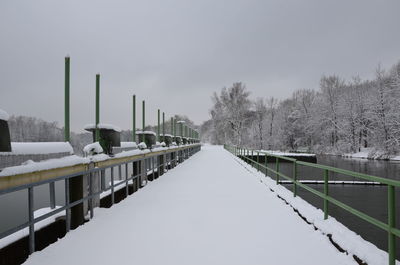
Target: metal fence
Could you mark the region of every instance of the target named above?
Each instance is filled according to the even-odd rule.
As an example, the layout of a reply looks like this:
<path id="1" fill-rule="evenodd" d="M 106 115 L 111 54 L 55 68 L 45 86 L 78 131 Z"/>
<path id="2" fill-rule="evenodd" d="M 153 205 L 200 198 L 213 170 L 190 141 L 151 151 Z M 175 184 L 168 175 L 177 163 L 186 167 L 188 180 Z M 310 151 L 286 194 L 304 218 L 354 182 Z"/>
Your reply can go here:
<path id="1" fill-rule="evenodd" d="M 23 190 L 28 190 L 28 221 L 0 233 L 0 239 L 8 236 L 22 229 L 29 227 L 29 253 L 35 252 L 35 224 L 60 212 L 65 211 L 66 223 L 66 232 L 69 232 L 71 228 L 71 208 L 80 204 L 87 203 L 91 219 L 94 215 L 94 200 L 100 196 L 103 192 L 110 192 L 111 198 L 111 204 L 114 204 L 114 198 L 116 190 L 120 185 L 125 185 L 125 192 L 126 198 L 129 194 L 129 183 L 135 184 L 138 189 L 144 184 L 143 181 L 147 181 L 148 174 L 160 173 L 181 163 L 200 150 L 201 144 L 194 144 L 186 146 L 168 149 L 163 151 L 152 152 L 128 157 L 121 162 L 114 163 L 112 159 L 97 163 L 90 163 L 84 171 L 54 177 L 49 179 L 11 187 L 10 188 L 0 189 L 0 196 Z M 50 207 L 54 210 L 35 218 L 34 215 L 34 208 L 35 204 L 34 197 L 34 188 L 48 183 L 49 187 Z M 86 176 L 88 180 L 87 186 L 88 190 L 88 194 L 77 200 L 70 201 L 70 180 L 78 176 Z M 55 183 L 63 180 L 65 189 L 65 203 L 62 207 L 56 208 Z M 110 186 L 107 185 L 105 178 L 107 169 L 110 173 Z M 94 182 L 101 183 L 100 189 L 95 190 Z M 32 173 L 39 175 L 40 171 Z M 116 175 L 114 169 L 118 169 Z M 116 177 L 120 180 L 116 182 Z M 129 174 L 130 170 L 134 173 Z"/>
<path id="2" fill-rule="evenodd" d="M 296 198 L 298 186 L 323 199 L 323 203 L 324 219 L 327 219 L 329 215 L 329 202 L 361 219 L 388 232 L 388 243 L 389 265 L 394 265 L 396 260 L 396 237 L 400 237 L 400 230 L 396 228 L 395 219 L 395 188 L 400 186 L 400 181 L 374 176 L 328 166 L 317 164 L 299 161 L 293 158 L 270 154 L 271 153 L 248 149 L 235 146 L 224 145 L 224 148 L 236 156 L 251 164 L 260 171 L 261 168 L 265 170 L 266 177 L 269 173 L 275 174 L 276 184 L 279 185 L 281 177 L 291 182 L 293 195 Z M 388 218 L 387 223 L 381 221 L 358 210 L 330 196 L 329 195 L 329 177 L 330 173 L 337 173 L 379 183 L 387 186 Z M 317 168 L 323 170 L 323 193 L 298 180 L 297 168 L 299 165 L 307 167 Z M 286 175 L 280 172 L 280 161 L 283 160 L 292 164 L 292 177 Z M 267 163 L 269 157 L 275 158 L 275 168 L 269 167 Z M 265 156 L 265 164 L 260 164 L 260 154 Z"/>

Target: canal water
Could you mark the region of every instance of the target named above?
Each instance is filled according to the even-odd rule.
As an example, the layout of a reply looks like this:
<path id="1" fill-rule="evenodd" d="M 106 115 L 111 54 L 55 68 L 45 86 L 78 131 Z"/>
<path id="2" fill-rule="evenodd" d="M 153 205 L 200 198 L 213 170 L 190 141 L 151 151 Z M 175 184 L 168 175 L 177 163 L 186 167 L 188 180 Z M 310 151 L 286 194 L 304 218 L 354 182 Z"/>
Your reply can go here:
<path id="1" fill-rule="evenodd" d="M 334 198 L 383 222 L 387 223 L 387 186 L 337 184 L 329 184 L 329 194 Z M 338 156 L 328 156 L 324 155 L 316 157 L 318 164 L 326 165 L 385 178 L 400 180 L 400 161 L 390 161 L 359 159 L 345 158 Z M 387 233 L 379 228 L 372 225 L 334 205 L 329 204 L 329 215 L 333 217 L 366 240 L 371 242 L 381 249 L 387 251 Z M 298 166 L 298 180 L 323 180 L 323 170 L 302 166 Z M 298 190 L 298 195 L 316 207 L 322 209 L 323 207 L 323 200 L 315 195 L 299 187 Z M 329 180 L 363 181 L 362 179 L 356 178 L 334 173 L 330 173 Z M 280 171 L 286 175 L 292 177 L 292 163 L 280 163 Z M 396 190 L 396 220 L 400 220 L 400 191 Z M 309 186 L 323 192 L 323 184 L 306 184 Z M 400 244 L 397 244 L 397 257 L 400 258 Z M 292 184 L 282 184 L 291 190 L 292 190 Z M 269 167 L 275 168 L 275 163 L 268 163 Z M 276 178 L 271 172 L 270 177 Z"/>

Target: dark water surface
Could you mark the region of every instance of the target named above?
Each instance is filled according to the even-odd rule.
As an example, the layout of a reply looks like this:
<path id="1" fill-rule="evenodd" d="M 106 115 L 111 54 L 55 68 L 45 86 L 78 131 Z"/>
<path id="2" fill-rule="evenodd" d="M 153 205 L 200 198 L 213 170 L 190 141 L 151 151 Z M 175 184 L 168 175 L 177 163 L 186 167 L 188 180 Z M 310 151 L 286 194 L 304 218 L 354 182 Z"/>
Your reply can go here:
<path id="1" fill-rule="evenodd" d="M 387 223 L 387 197 L 387 186 L 329 184 L 329 194 L 334 198 L 383 222 Z M 337 156 L 324 156 L 317 156 L 318 164 L 326 165 L 385 178 L 400 180 L 400 162 L 362 159 L 356 159 L 344 158 Z M 344 210 L 334 205 L 329 204 L 329 215 L 333 217 L 353 231 L 360 235 L 365 239 L 371 242 L 381 249 L 387 251 L 387 233 L 383 230 L 374 226 Z M 298 166 L 298 180 L 323 180 L 323 170 L 302 166 Z M 298 195 L 316 207 L 323 209 L 323 200 L 317 196 L 299 187 L 298 190 Z M 330 173 L 329 180 L 338 180 L 363 181 L 363 179 L 352 177 L 334 173 Z M 280 171 L 291 177 L 293 172 L 291 163 L 280 163 Z M 400 195 L 399 190 L 396 190 L 396 220 L 400 220 Z M 323 184 L 306 184 L 309 186 L 323 192 Z M 400 247 L 397 243 L 397 257 L 400 258 Z M 292 190 L 292 184 L 284 184 L 288 189 Z M 275 168 L 275 163 L 268 163 L 269 167 Z M 274 178 L 274 175 L 268 174 Z"/>

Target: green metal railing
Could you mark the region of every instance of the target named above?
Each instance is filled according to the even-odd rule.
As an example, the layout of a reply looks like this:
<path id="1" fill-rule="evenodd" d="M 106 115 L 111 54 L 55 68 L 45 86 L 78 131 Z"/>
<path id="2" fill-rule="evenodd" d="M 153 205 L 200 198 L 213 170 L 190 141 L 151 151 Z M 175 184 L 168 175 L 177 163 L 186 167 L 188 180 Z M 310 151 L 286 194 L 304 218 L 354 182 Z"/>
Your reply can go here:
<path id="1" fill-rule="evenodd" d="M 400 238 L 400 230 L 396 228 L 395 219 L 395 188 L 400 186 L 400 181 L 364 174 L 343 169 L 323 165 L 300 161 L 292 158 L 271 154 L 267 152 L 253 150 L 234 146 L 224 145 L 224 148 L 236 156 L 251 164 L 259 171 L 262 167 L 265 171 L 265 177 L 270 172 L 276 175 L 276 184 L 279 185 L 279 181 L 281 177 L 290 181 L 293 185 L 293 196 L 296 197 L 298 186 L 323 199 L 323 205 L 324 219 L 327 219 L 329 215 L 329 202 L 361 219 L 388 232 L 388 243 L 389 265 L 395 265 L 396 257 L 396 236 Z M 330 196 L 329 195 L 329 177 L 330 173 L 336 173 L 379 183 L 387 186 L 388 202 L 388 223 L 383 222 L 360 211 Z M 299 181 L 297 169 L 299 165 L 323 170 L 324 184 L 323 192 L 317 190 Z M 280 172 L 280 161 L 283 160 L 292 164 L 292 178 Z M 275 169 L 268 167 L 268 157 L 273 157 L 275 160 Z M 265 157 L 265 164 L 260 164 L 260 153 Z"/>

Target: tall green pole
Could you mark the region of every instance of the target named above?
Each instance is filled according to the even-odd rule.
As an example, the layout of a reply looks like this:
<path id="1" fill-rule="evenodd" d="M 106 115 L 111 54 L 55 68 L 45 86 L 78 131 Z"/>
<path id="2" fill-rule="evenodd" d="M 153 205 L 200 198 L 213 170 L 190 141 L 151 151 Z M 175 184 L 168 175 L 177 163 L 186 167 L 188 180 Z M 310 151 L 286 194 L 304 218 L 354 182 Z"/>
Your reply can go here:
<path id="1" fill-rule="evenodd" d="M 100 74 L 96 74 L 96 107 L 95 111 L 96 111 L 95 123 L 96 127 L 95 138 L 96 141 L 99 141 L 100 137 L 98 127 L 99 122 L 100 124 Z"/>
<path id="2" fill-rule="evenodd" d="M 145 131 L 145 102 L 143 99 L 142 104 L 142 130 Z"/>
<path id="3" fill-rule="evenodd" d="M 163 111 L 162 118 L 162 127 L 163 139 L 165 142 L 165 114 Z"/>
<path id="4" fill-rule="evenodd" d="M 64 141 L 69 143 L 70 139 L 70 57 L 68 56 L 66 57 L 65 58 L 65 116 L 64 135 Z"/>
<path id="5" fill-rule="evenodd" d="M 177 128 L 176 117 L 174 120 L 174 137 L 178 136 L 177 135 L 177 130 L 176 126 Z"/>
<path id="6" fill-rule="evenodd" d="M 174 135 L 173 130 L 174 132 L 173 124 L 174 126 L 173 121 L 173 117 L 171 117 L 171 132 L 170 132 L 172 136 Z"/>
<path id="7" fill-rule="evenodd" d="M 133 142 L 136 142 L 136 97 L 134 94 L 133 96 L 132 108 L 133 114 L 133 119 L 132 130 L 132 134 Z"/>
<path id="8" fill-rule="evenodd" d="M 160 109 L 158 109 L 158 118 L 157 133 L 157 141 L 160 142 Z"/>

